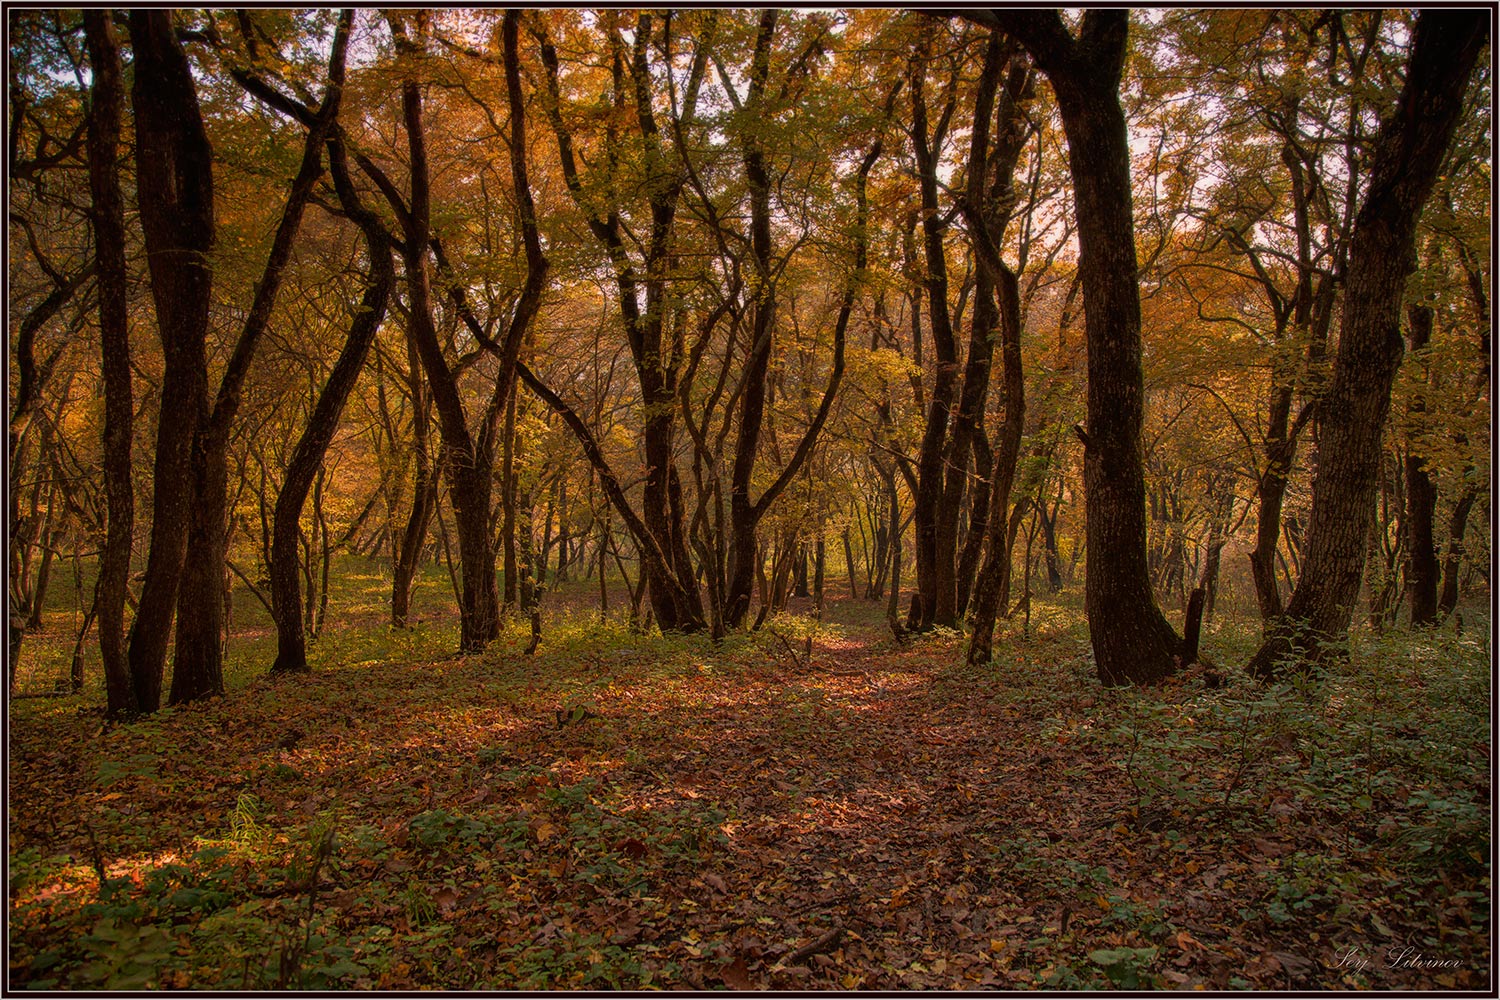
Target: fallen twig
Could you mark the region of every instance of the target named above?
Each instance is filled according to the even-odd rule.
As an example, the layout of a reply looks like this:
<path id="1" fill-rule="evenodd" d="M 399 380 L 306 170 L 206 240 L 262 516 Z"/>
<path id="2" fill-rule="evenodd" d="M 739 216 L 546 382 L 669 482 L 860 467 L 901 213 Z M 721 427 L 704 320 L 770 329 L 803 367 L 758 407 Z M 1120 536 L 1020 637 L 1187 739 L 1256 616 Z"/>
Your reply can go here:
<path id="1" fill-rule="evenodd" d="M 823 935 L 789 954 L 780 964 L 784 965 L 798 964 L 815 955 L 831 951 L 837 947 L 841 940 L 844 933 L 844 926 L 836 924 L 833 928 Z"/>

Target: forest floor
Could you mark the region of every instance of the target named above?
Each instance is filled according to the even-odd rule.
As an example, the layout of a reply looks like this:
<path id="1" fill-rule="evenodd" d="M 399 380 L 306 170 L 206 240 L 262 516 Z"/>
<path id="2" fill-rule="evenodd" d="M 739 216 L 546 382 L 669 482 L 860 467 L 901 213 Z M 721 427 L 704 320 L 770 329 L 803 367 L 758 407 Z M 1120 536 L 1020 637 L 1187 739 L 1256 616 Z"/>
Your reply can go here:
<path id="1" fill-rule="evenodd" d="M 1216 691 L 1190 677 L 1150 691 L 1104 690 L 1094 677 L 1077 605 L 1039 601 L 1029 624 L 1003 623 L 995 664 L 966 667 L 962 637 L 950 632 L 896 644 L 873 602 L 832 601 L 823 622 L 791 613 L 715 647 L 706 637 L 641 636 L 566 600 L 548 609 L 537 655 L 523 656 L 528 628 L 517 621 L 485 656 L 453 657 L 456 629 L 438 613 L 409 633 L 388 630 L 375 597 L 334 607 L 306 678 L 266 679 L 270 648 L 248 613 L 232 643 L 228 696 L 123 725 L 103 725 L 100 692 L 13 700 L 8 718 L 9 984 L 12 988 L 900 989 L 1039 988 L 1490 989 L 1490 623 L 1415 637 L 1360 637 L 1349 665 L 1314 687 L 1261 690 L 1236 674 Z M 1243 663 L 1254 635 L 1223 625 L 1208 646 L 1223 663 Z M 72 651 L 62 626 L 28 640 L 37 663 Z"/>

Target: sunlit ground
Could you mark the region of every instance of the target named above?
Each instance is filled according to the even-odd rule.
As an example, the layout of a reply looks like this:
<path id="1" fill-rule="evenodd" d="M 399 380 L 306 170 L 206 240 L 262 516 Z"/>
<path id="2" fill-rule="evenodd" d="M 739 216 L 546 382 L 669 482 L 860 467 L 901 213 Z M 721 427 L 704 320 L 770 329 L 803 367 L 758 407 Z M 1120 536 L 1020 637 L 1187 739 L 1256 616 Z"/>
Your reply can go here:
<path id="1" fill-rule="evenodd" d="M 517 620 L 485 656 L 457 658 L 452 592 L 436 573 L 419 583 L 412 631 L 390 631 L 380 571 L 349 564 L 305 678 L 267 679 L 275 639 L 252 596 L 238 594 L 223 699 L 106 729 L 94 658 L 82 694 L 13 701 L 10 751 L 11 973 L 13 986 L 137 988 L 565 988 L 670 986 L 796 989 L 1139 986 L 1229 988 L 1489 988 L 1489 623 L 1470 615 L 1462 635 L 1359 637 L 1353 660 L 1324 685 L 1266 692 L 1239 679 L 1213 692 L 1192 678 L 1153 692 L 1106 691 L 1094 679 L 1077 599 L 1035 600 L 1030 623 L 1002 623 L 994 664 L 968 667 L 958 634 L 895 643 L 875 602 L 832 599 L 822 621 L 790 614 L 727 641 L 632 634 L 616 586 L 611 614 L 601 622 L 591 581 L 548 595 L 541 649 L 524 657 L 530 627 Z M 21 690 L 38 695 L 66 676 L 74 638 L 62 613 L 22 653 Z M 1226 667 L 1244 661 L 1256 630 L 1220 621 L 1207 651 Z M 1389 961 L 1402 947 L 1437 964 Z"/>

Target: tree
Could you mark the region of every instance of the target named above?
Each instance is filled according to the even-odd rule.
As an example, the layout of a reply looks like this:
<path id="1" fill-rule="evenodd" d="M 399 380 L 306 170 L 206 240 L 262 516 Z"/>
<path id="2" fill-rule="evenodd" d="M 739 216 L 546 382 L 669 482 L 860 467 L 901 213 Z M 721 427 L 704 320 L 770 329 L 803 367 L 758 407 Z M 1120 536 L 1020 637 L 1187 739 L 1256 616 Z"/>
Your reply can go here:
<path id="1" fill-rule="evenodd" d="M 1303 574 L 1283 617 L 1247 667 L 1262 680 L 1277 676 L 1289 662 L 1320 664 L 1345 639 L 1363 570 L 1381 455 L 1381 437 L 1389 409 L 1391 389 L 1403 352 L 1399 315 L 1407 276 L 1412 268 L 1416 224 L 1441 169 L 1461 113 L 1470 76 L 1488 37 L 1488 17 L 1483 12 L 1421 11 L 1415 27 L 1405 83 L 1393 113 L 1384 121 L 1373 151 L 1369 185 L 1351 236 L 1338 350 L 1324 406 L 1319 465 L 1313 481 L 1313 502 Z"/>
<path id="2" fill-rule="evenodd" d="M 192 73 L 166 10 L 132 10 L 128 18 L 134 70 L 132 93 L 135 123 L 138 202 L 164 361 L 154 464 L 150 547 L 136 616 L 131 630 L 128 655 L 137 711 L 152 712 L 159 708 L 166 656 L 194 511 L 193 446 L 208 416 L 206 338 L 213 276 L 208 257 L 214 241 L 212 152 L 203 125 Z M 213 591 L 221 589 L 216 571 Z"/>
<path id="3" fill-rule="evenodd" d="M 88 160 L 96 266 L 98 275 L 101 364 L 105 402 L 102 467 L 108 507 L 107 533 L 100 559 L 97 616 L 109 716 L 128 716 L 138 709 L 125 643 L 125 613 L 134 525 L 134 498 L 131 470 L 133 407 L 127 308 L 126 239 L 123 197 L 119 180 L 118 153 L 124 100 L 120 56 L 111 12 L 91 9 L 83 15 L 92 76 L 89 113 Z"/>
<path id="4" fill-rule="evenodd" d="M 1121 10 L 1087 10 L 1075 39 L 1056 12 L 997 10 L 988 19 L 1021 40 L 1052 84 L 1067 136 L 1077 222 L 1088 353 L 1088 428 L 1080 434 L 1084 444 L 1088 558 L 1086 605 L 1097 671 L 1105 684 L 1150 683 L 1172 674 L 1182 644 L 1154 601 L 1146 553 L 1145 496 L 1141 438 L 1144 410 L 1139 304 L 1128 141 L 1119 92 L 1128 35 L 1128 12 Z"/>
<path id="5" fill-rule="evenodd" d="M 343 85 L 344 59 L 354 11 L 346 11 L 339 24 L 329 71 L 329 88 L 321 107 L 312 113 L 315 124 L 309 134 L 307 155 L 316 161 L 325 142 L 336 193 L 344 212 L 355 222 L 364 238 L 371 276 L 359 305 L 355 309 L 346 342 L 322 390 L 288 464 L 287 471 L 276 501 L 270 564 L 272 603 L 278 634 L 278 651 L 271 673 L 290 673 L 307 671 L 297 552 L 299 525 L 305 500 L 331 441 L 348 398 L 384 317 L 395 283 L 391 241 L 378 217 L 363 204 L 351 179 L 343 136 L 334 131 Z"/>
<path id="6" fill-rule="evenodd" d="M 1407 435 L 1405 465 L 1407 516 L 1406 550 L 1409 566 L 1406 585 L 1410 603 L 1412 627 L 1434 624 L 1437 618 L 1440 570 L 1434 541 L 1434 517 L 1437 499 L 1437 487 L 1409 429 Z M 1408 307 L 1407 314 L 1411 353 L 1418 356 L 1424 374 L 1428 376 L 1426 350 L 1431 341 L 1435 311 L 1429 306 L 1415 304 Z M 1409 403 L 1408 421 L 1426 411 L 1426 400 L 1419 392 Z"/>
<path id="7" fill-rule="evenodd" d="M 638 539 L 649 551 L 657 548 L 666 560 L 648 559 L 649 589 L 657 622 L 663 630 L 695 631 L 705 626 L 704 613 L 687 547 L 681 479 L 674 456 L 676 399 L 682 354 L 667 337 L 668 297 L 679 201 L 688 177 L 679 160 L 685 151 L 664 144 L 653 104 L 653 79 L 647 59 L 654 26 L 651 13 L 640 13 L 628 59 L 614 15 L 603 22 L 610 54 L 611 92 L 618 116 L 626 119 L 627 81 L 634 106 L 635 141 L 640 144 L 647 173 L 642 185 L 646 193 L 649 225 L 638 266 L 627 248 L 625 221 L 619 203 L 600 203 L 578 166 L 573 134 L 563 118 L 559 60 L 550 36 L 539 32 L 547 89 L 547 108 L 567 189 L 586 219 L 588 229 L 607 256 L 618 295 L 618 305 L 640 385 L 646 414 L 642 437 L 646 469 L 640 522 L 653 540 Z M 587 179 L 607 190 L 614 183 L 621 152 L 612 118 L 601 165 L 594 170 L 606 176 Z M 706 63 L 706 52 L 694 58 L 680 109 L 673 109 L 682 119 L 692 119 Z M 624 495 L 610 490 L 612 500 Z"/>
<path id="8" fill-rule="evenodd" d="M 346 12 L 336 31 L 329 64 L 326 94 L 308 130 L 299 167 L 292 184 L 246 318 L 220 381 L 212 410 L 203 417 L 193 447 L 193 498 L 189 538 L 178 605 L 177 639 L 170 699 L 173 705 L 223 693 L 223 596 L 228 489 L 227 453 L 230 435 L 243 397 L 244 385 L 257 350 L 267 330 L 305 211 L 322 171 L 322 147 L 334 127 L 343 90 L 344 64 L 353 13 Z"/>

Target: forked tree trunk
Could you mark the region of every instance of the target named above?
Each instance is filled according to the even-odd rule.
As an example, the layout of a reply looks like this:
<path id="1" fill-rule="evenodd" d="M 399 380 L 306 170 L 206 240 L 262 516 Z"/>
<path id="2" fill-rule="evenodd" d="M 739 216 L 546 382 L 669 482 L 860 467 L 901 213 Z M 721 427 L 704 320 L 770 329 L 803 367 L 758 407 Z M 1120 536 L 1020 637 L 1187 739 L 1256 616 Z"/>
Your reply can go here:
<path id="1" fill-rule="evenodd" d="M 135 122 L 138 204 L 164 361 L 153 474 L 153 509 L 149 551 L 136 617 L 130 634 L 128 655 L 137 711 L 150 713 L 160 706 L 163 675 L 193 511 L 192 451 L 198 430 L 208 416 L 206 338 L 212 279 L 209 257 L 214 235 L 212 155 L 201 117 L 191 70 L 175 35 L 170 10 L 131 10 L 129 20 L 134 76 L 132 95 Z"/>
<path id="2" fill-rule="evenodd" d="M 1289 664 L 1314 665 L 1339 652 L 1347 634 L 1364 566 L 1366 541 L 1373 521 L 1382 434 L 1390 403 L 1390 392 L 1403 352 L 1399 318 L 1406 279 L 1411 268 L 1418 219 L 1442 166 L 1460 115 L 1470 76 L 1488 36 L 1488 14 L 1483 11 L 1422 11 L 1418 17 L 1405 83 L 1392 118 L 1384 122 L 1373 152 L 1369 186 L 1351 238 L 1338 352 L 1323 412 L 1307 549 L 1299 583 L 1283 617 L 1248 665 L 1252 675 L 1272 680 Z"/>
<path id="3" fill-rule="evenodd" d="M 322 147 L 334 124 L 342 94 L 344 62 L 353 14 L 347 10 L 339 22 L 330 59 L 326 94 L 305 141 L 302 157 L 244 324 L 223 374 L 211 413 L 200 423 L 192 450 L 193 499 L 187 549 L 178 599 L 177 639 L 170 703 L 179 704 L 223 693 L 224 604 L 221 597 L 226 555 L 228 446 L 243 387 L 259 343 L 267 329 L 307 204 L 322 170 Z"/>
<path id="4" fill-rule="evenodd" d="M 935 353 L 933 381 L 918 458 L 918 480 L 915 502 L 915 543 L 918 601 L 909 626 L 924 630 L 937 626 L 952 627 L 957 624 L 955 569 L 956 532 L 944 530 L 945 441 L 957 390 L 958 366 L 957 349 L 948 302 L 948 279 L 944 236 L 948 226 L 938 204 L 937 191 L 941 132 L 934 134 L 929 126 L 925 93 L 925 76 L 934 37 L 924 33 L 909 76 L 912 110 L 912 146 L 918 173 L 929 320 Z"/>

